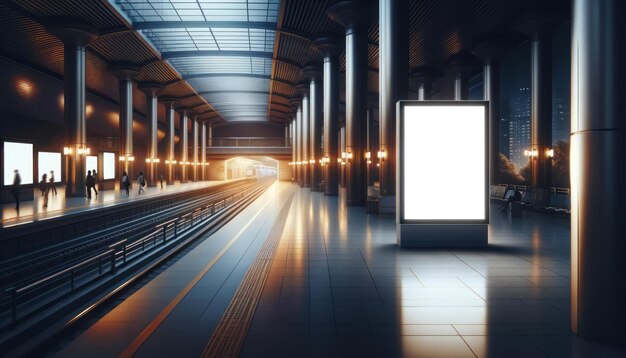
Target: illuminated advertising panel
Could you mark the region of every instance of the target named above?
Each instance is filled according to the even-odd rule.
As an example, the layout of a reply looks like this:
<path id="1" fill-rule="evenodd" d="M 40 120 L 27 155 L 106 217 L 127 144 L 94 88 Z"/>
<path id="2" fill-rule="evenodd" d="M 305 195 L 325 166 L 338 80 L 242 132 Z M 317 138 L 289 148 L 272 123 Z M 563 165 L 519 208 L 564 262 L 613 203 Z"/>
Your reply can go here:
<path id="1" fill-rule="evenodd" d="M 47 174 L 48 182 L 50 179 L 51 173 L 54 172 L 54 182 L 59 184 L 62 180 L 61 175 L 62 175 L 61 166 L 61 162 L 62 158 L 61 153 L 53 152 L 38 152 L 38 181 L 41 180 L 43 174 Z"/>
<path id="2" fill-rule="evenodd" d="M 14 174 L 14 170 L 18 170 L 21 178 L 21 184 L 33 184 L 33 145 L 29 143 L 4 142 L 3 149 L 3 160 L 4 166 L 3 170 L 4 176 L 4 185 L 9 186 L 13 184 Z"/>
<path id="3" fill-rule="evenodd" d="M 441 228 L 444 232 L 451 227 L 445 225 L 469 224 L 488 224 L 488 111 L 487 102 L 471 101 L 400 101 L 398 105 L 398 190 L 398 224 L 416 224 L 409 230 L 417 236 L 427 227 L 429 240 L 437 236 L 436 231 L 432 232 L 433 228 Z M 477 226 L 468 226 L 468 232 L 474 230 Z M 398 231 L 407 233 L 408 225 L 406 229 Z M 463 236 L 465 232 L 459 231 L 459 235 Z M 456 226 L 453 230 L 459 230 L 460 226 Z M 421 227 L 417 224 L 429 225 Z"/>
<path id="4" fill-rule="evenodd" d="M 98 170 L 98 157 L 96 156 L 86 156 L 86 163 L 85 172 L 85 176 L 87 176 L 88 171 L 92 171 L 92 175 L 93 174 L 93 170 Z M 97 175 L 100 176 L 100 174 Z"/>
<path id="5" fill-rule="evenodd" d="M 104 152 L 103 155 L 103 173 L 102 178 L 106 180 L 109 179 L 114 179 L 115 177 L 115 154 L 110 152 Z"/>

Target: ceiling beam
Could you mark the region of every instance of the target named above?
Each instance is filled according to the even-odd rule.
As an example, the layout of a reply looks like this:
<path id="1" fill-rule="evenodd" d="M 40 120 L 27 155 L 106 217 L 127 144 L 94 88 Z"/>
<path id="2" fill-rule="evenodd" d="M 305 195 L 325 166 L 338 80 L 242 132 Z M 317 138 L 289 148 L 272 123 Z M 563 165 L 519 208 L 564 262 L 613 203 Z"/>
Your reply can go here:
<path id="1" fill-rule="evenodd" d="M 161 56 L 165 59 L 178 58 L 203 56 L 204 57 L 245 57 L 262 58 L 273 59 L 273 52 L 257 51 L 230 51 L 208 50 L 201 50 L 199 51 L 180 51 L 162 52 Z"/>
<path id="2" fill-rule="evenodd" d="M 258 74 L 240 73 L 199 73 L 195 74 L 192 74 L 182 77 L 186 80 L 191 79 L 204 78 L 227 77 L 240 77 L 251 78 L 266 79 L 270 79 L 269 75 Z"/>
<path id="3" fill-rule="evenodd" d="M 184 28 L 234 28 L 255 29 L 276 30 L 277 25 L 273 22 L 224 21 L 150 21 L 148 22 L 137 22 L 133 24 L 134 28 L 139 29 L 161 29 Z"/>
<path id="4" fill-rule="evenodd" d="M 222 93 L 227 94 L 262 94 L 270 96 L 269 95 L 269 91 L 246 90 L 212 90 L 210 91 L 200 91 L 197 93 L 201 95 L 210 94 L 218 94 Z"/>

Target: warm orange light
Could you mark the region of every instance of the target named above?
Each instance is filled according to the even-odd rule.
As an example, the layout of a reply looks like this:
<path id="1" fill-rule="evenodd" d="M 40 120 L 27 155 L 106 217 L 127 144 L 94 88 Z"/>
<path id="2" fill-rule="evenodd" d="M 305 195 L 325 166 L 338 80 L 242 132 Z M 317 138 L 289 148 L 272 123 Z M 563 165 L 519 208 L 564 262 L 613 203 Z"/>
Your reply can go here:
<path id="1" fill-rule="evenodd" d="M 119 123 L 119 113 L 115 112 L 109 112 L 107 116 L 108 121 L 113 125 L 118 125 Z"/>
<path id="2" fill-rule="evenodd" d="M 34 85 L 29 81 L 25 79 L 18 79 L 15 84 L 16 85 L 16 89 L 19 95 L 24 98 L 29 98 L 33 95 L 34 91 Z"/>
<path id="3" fill-rule="evenodd" d="M 92 105 L 88 104 L 87 104 L 85 108 L 85 112 L 87 116 L 89 116 L 93 113 L 93 109 L 94 110 Z"/>

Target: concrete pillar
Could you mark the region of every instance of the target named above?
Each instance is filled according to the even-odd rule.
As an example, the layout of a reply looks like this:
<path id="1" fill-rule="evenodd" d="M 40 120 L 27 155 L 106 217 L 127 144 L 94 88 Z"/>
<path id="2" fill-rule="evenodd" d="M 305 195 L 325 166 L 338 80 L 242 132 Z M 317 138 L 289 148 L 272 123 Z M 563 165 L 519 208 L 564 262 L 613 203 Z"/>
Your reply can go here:
<path id="1" fill-rule="evenodd" d="M 62 41 L 64 46 L 64 109 L 65 147 L 70 148 L 71 153 L 65 156 L 66 160 L 66 189 L 65 193 L 66 197 L 82 197 L 86 196 L 85 180 L 86 162 L 85 151 L 88 147 L 86 132 L 85 93 L 86 87 L 85 46 L 97 37 L 95 29 L 88 25 L 77 22 L 73 23 L 67 20 L 53 20 L 47 26 L 47 30 Z"/>
<path id="2" fill-rule="evenodd" d="M 309 83 L 299 83 L 295 87 L 302 96 L 301 103 L 301 109 L 299 112 L 301 116 L 301 146 L 302 150 L 301 155 L 301 163 L 302 183 L 303 187 L 311 187 L 310 172 L 310 166 L 309 162 L 310 158 L 310 120 L 309 97 Z"/>
<path id="3" fill-rule="evenodd" d="M 363 6 L 362 2 L 354 1 L 340 1 L 329 8 L 329 17 L 345 27 L 346 57 L 346 136 L 347 168 L 346 173 L 347 205 L 365 205 L 367 193 L 366 176 L 366 160 L 364 156 L 367 139 L 367 120 L 366 116 L 367 94 L 367 30 L 368 20 L 367 7 Z"/>
<path id="4" fill-rule="evenodd" d="M 296 172 L 297 168 L 296 164 L 297 158 L 296 147 L 297 149 L 296 132 L 296 121 L 294 117 L 291 122 L 291 136 L 292 158 L 291 160 L 292 166 L 291 165 L 292 170 L 292 182 L 295 181 L 297 182 L 297 176 Z M 293 117 L 295 115 L 291 114 L 292 118 Z"/>
<path id="5" fill-rule="evenodd" d="M 193 167 L 192 175 L 192 179 L 194 182 L 199 180 L 199 150 L 198 152 L 199 146 L 199 126 L 198 117 L 196 115 L 192 119 L 192 156 L 193 160 L 192 169 Z"/>
<path id="6" fill-rule="evenodd" d="M 378 141 L 379 133 L 379 122 L 375 120 L 376 105 L 380 102 L 377 93 L 368 93 L 367 118 L 367 141 L 366 150 L 370 157 L 366 156 L 367 168 L 367 186 L 373 186 L 376 169 L 381 167 L 376 167 L 377 161 L 373 159 L 376 158 L 379 145 Z"/>
<path id="7" fill-rule="evenodd" d="M 458 53 L 450 57 L 449 61 L 449 65 L 455 75 L 454 88 L 454 101 L 469 100 L 469 79 L 471 71 L 475 70 L 480 64 L 477 58 L 470 54 L 465 52 Z"/>
<path id="8" fill-rule="evenodd" d="M 207 146 L 206 148 L 207 143 L 206 130 L 207 124 L 206 126 L 206 121 L 202 121 L 200 128 L 200 133 L 201 141 L 200 145 L 201 151 L 200 157 L 201 179 L 203 181 L 207 180 L 207 169 L 208 171 L 206 158 L 207 150 Z"/>
<path id="9" fill-rule="evenodd" d="M 175 152 L 175 113 L 176 101 L 172 98 L 161 98 L 161 101 L 164 102 L 166 108 L 165 113 L 166 116 L 165 120 L 167 128 L 166 139 L 167 137 L 167 143 L 165 163 L 166 171 L 166 183 L 170 185 L 174 184 L 174 175 L 177 162 Z"/>
<path id="10" fill-rule="evenodd" d="M 626 118 L 623 113 L 623 106 L 626 101 L 626 66 L 626 24 L 623 17 L 626 12 L 626 2 L 619 0 L 573 0 L 571 106 L 571 201 L 572 205 L 571 224 L 571 319 L 572 329 L 576 334 L 585 338 L 617 344 L 623 343 L 626 332 L 626 286 L 623 281 L 626 276 L 626 241 L 623 236 L 626 231 L 626 192 L 622 189 L 626 179 L 626 167 L 624 159 L 626 152 Z"/>
<path id="11" fill-rule="evenodd" d="M 188 110 L 183 108 L 184 109 L 180 109 L 179 115 L 180 121 L 180 147 L 181 159 L 179 163 L 181 170 L 181 175 L 180 177 L 181 183 L 186 183 L 188 180 L 188 168 L 187 170 L 188 154 Z"/>
<path id="12" fill-rule="evenodd" d="M 321 36 L 313 42 L 313 47 L 323 55 L 323 119 L 324 141 L 324 157 L 326 160 L 323 167 L 323 179 L 325 182 L 325 196 L 334 196 L 338 195 L 339 178 L 339 164 L 336 159 L 340 158 L 338 147 L 338 128 L 339 106 L 339 64 L 338 57 L 341 51 L 341 46 L 339 46 L 339 40 L 331 36 Z"/>
<path id="13" fill-rule="evenodd" d="M 531 177 L 531 184 L 537 191 L 537 203 L 541 204 L 549 202 L 548 190 L 551 183 L 551 159 L 548 154 L 551 147 L 552 127 L 552 59 L 551 30 L 554 21 L 549 16 L 542 14 L 527 14 L 518 22 L 518 30 L 528 35 L 531 39 L 531 136 L 530 151 L 537 154 L 530 157 Z"/>
<path id="14" fill-rule="evenodd" d="M 158 93 L 164 88 L 163 84 L 151 83 L 139 83 L 139 89 L 146 94 L 146 106 L 147 104 L 146 115 L 147 143 L 146 154 L 146 172 L 144 175 L 148 186 L 157 186 L 157 173 L 160 160 L 158 157 L 158 138 L 157 134 L 158 128 L 157 108 L 158 102 Z"/>
<path id="15" fill-rule="evenodd" d="M 323 106 L 322 100 L 323 90 L 321 81 L 322 75 L 319 65 L 308 65 L 303 70 L 304 74 L 310 79 L 309 88 L 309 158 L 314 162 L 309 164 L 309 171 L 311 191 L 319 191 L 319 185 L 321 181 L 321 166 L 319 162 L 323 155 L 321 148 L 323 118 L 322 114 Z"/>
<path id="16" fill-rule="evenodd" d="M 443 77 L 443 72 L 438 68 L 434 66 L 428 65 L 422 65 L 424 66 L 419 66 L 411 70 L 410 75 L 411 80 L 415 83 L 415 88 L 417 89 L 418 97 L 417 99 L 423 101 L 432 99 L 433 92 L 432 85 L 435 80 L 439 78 Z"/>
<path id="17" fill-rule="evenodd" d="M 499 65 L 499 56 L 503 52 L 506 45 L 504 41 L 495 37 L 494 39 L 487 39 L 481 42 L 471 51 L 477 56 L 483 60 L 483 96 L 484 100 L 489 101 L 489 182 L 491 186 L 499 183 L 498 175 L 499 167 L 500 139 L 500 88 Z"/>
<path id="18" fill-rule="evenodd" d="M 346 128 L 343 122 L 339 130 L 338 137 L 339 146 L 342 156 L 346 151 Z M 347 184 L 347 178 L 346 171 L 347 173 L 345 162 L 345 158 L 339 157 L 343 164 L 340 164 L 340 187 L 345 188 Z"/>
<path id="19" fill-rule="evenodd" d="M 301 166 L 302 156 L 302 114 L 301 99 L 295 97 L 289 99 L 293 108 L 295 108 L 295 130 L 296 146 L 295 144 L 296 152 L 295 150 L 296 157 L 295 161 L 296 181 L 301 187 L 303 186 L 302 165 Z"/>
<path id="20" fill-rule="evenodd" d="M 213 124 L 211 123 L 209 123 L 208 128 L 208 139 L 207 146 L 209 147 L 213 147 L 213 136 L 212 132 Z"/>
<path id="21" fill-rule="evenodd" d="M 380 52 L 379 59 L 380 68 L 379 75 L 379 92 L 380 96 L 379 113 L 380 139 L 380 151 L 384 153 L 384 157 L 380 161 L 379 171 L 380 175 L 380 195 L 395 201 L 396 187 L 396 104 L 398 100 L 408 100 L 408 76 L 409 72 L 408 61 L 409 54 L 408 23 L 408 1 L 402 0 L 379 0 L 379 48 Z M 368 181 L 373 185 L 371 169 Z M 389 208 L 395 208 L 395 205 L 385 205 Z"/>
<path id="22" fill-rule="evenodd" d="M 109 70 L 118 78 L 119 84 L 119 129 L 118 176 L 119 180 L 123 177 L 123 173 L 126 172 L 129 178 L 133 178 L 134 174 L 132 169 L 134 161 L 133 146 L 133 80 L 139 73 L 141 68 L 131 65 L 115 65 Z"/>

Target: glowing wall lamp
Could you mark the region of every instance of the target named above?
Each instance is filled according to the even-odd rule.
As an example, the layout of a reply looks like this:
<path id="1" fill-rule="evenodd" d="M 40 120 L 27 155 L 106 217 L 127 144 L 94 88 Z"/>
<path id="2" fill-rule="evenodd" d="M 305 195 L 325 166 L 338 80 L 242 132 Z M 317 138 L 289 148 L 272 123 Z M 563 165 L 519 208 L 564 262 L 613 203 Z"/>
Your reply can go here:
<path id="1" fill-rule="evenodd" d="M 177 161 L 175 160 L 165 160 L 165 164 L 177 164 Z"/>
<path id="2" fill-rule="evenodd" d="M 537 157 L 538 155 L 538 151 L 535 149 L 531 149 L 529 150 L 525 150 L 524 153 L 525 156 L 531 158 Z"/>
<path id="3" fill-rule="evenodd" d="M 77 154 L 80 155 L 90 155 L 90 148 L 86 147 L 78 147 L 76 151 Z M 63 150 L 64 155 L 71 155 L 73 154 L 73 150 L 72 147 L 64 147 Z"/>
<path id="4" fill-rule="evenodd" d="M 548 156 L 549 158 L 553 158 L 554 156 L 554 149 L 549 149 L 548 152 Z"/>

